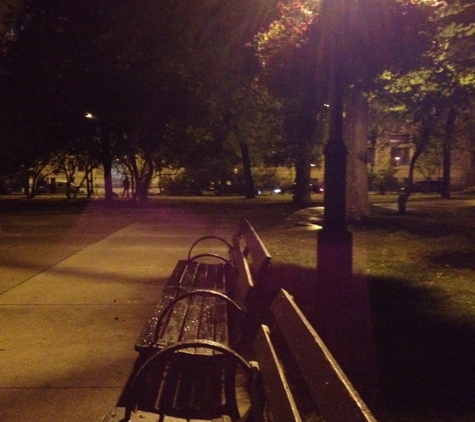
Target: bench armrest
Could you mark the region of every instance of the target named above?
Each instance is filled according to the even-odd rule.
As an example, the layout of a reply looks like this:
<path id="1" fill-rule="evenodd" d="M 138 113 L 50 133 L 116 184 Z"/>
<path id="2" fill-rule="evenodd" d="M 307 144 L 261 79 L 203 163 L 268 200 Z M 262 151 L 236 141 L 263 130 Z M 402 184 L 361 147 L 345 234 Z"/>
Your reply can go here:
<path id="1" fill-rule="evenodd" d="M 249 362 L 236 352 L 230 348 L 217 342 L 206 340 L 196 340 L 188 342 L 182 342 L 165 348 L 158 351 L 148 358 L 138 370 L 132 380 L 126 397 L 125 410 L 125 416 L 122 421 L 129 421 L 133 412 L 139 403 L 142 387 L 150 375 L 156 373 L 156 368 L 162 366 L 163 368 L 167 367 L 178 352 L 192 348 L 200 348 L 209 349 L 219 355 L 222 355 L 230 365 L 241 367 L 247 379 L 248 385 L 251 386 L 256 383 L 258 376 L 256 367 Z M 251 412 L 254 410 L 251 402 Z"/>
<path id="2" fill-rule="evenodd" d="M 224 239 L 220 237 L 209 235 L 208 236 L 204 236 L 196 240 L 191 246 L 188 253 L 188 260 L 190 260 L 192 255 L 192 252 L 195 246 L 200 243 L 206 240 L 217 240 L 222 243 L 223 243 L 230 249 L 232 249 L 232 245 L 231 245 Z"/>
<path id="3" fill-rule="evenodd" d="M 199 254 L 192 257 L 188 257 L 187 263 L 192 262 L 197 260 L 201 258 L 205 258 L 207 257 L 219 260 L 223 262 L 228 265 L 236 271 L 235 267 L 233 266 L 229 260 L 217 254 L 211 253 L 201 253 L 203 254 Z"/>

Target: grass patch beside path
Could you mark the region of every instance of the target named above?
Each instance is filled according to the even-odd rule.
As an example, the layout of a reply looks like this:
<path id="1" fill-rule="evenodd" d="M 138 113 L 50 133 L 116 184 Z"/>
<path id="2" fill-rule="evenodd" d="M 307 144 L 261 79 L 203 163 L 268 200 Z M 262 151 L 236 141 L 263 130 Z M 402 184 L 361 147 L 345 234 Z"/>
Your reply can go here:
<path id="1" fill-rule="evenodd" d="M 420 203 L 417 209 L 402 216 L 387 208 L 373 207 L 371 217 L 361 224 L 349 226 L 353 236 L 354 271 L 369 282 L 370 302 L 380 390 L 380 403 L 374 410 L 379 422 L 460 422 L 475 421 L 475 204 L 469 206 L 462 200 L 440 201 L 436 198 L 419 195 L 409 199 Z M 296 225 L 291 218 L 298 210 L 290 201 L 290 196 L 279 195 L 247 200 L 240 198 L 152 198 L 147 207 L 172 207 L 183 208 L 196 213 L 214 213 L 221 218 L 248 218 L 259 232 L 273 257 L 274 266 L 283 282 L 307 312 L 311 312 L 312 296 L 308 294 L 315 280 L 317 232 L 303 225 Z M 45 205 L 43 199 L 38 209 L 35 199 L 28 210 L 53 208 L 59 213 L 64 205 L 80 212 L 89 202 L 67 202 Z M 140 215 L 142 208 L 130 208 L 129 203 L 118 201 L 115 207 L 127 209 L 130 214 Z M 373 202 L 396 202 L 396 197 L 387 195 L 383 197 L 370 197 Z M 5 210 L 5 202 L 0 200 L 0 213 Z M 23 207 L 10 204 L 7 209 L 13 207 L 17 211 Z M 316 201 L 321 201 L 321 197 L 315 196 Z"/>

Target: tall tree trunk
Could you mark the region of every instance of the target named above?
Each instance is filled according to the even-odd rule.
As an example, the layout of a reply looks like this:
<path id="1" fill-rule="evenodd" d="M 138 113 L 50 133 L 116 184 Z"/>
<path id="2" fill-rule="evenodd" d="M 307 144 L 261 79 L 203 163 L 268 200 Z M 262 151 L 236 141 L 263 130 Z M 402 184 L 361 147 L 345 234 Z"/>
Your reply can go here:
<path id="1" fill-rule="evenodd" d="M 451 168 L 451 155 L 453 140 L 453 135 L 455 127 L 455 123 L 457 116 L 457 111 L 455 107 L 452 107 L 449 111 L 446 123 L 445 130 L 445 136 L 443 142 L 443 182 L 441 194 L 442 198 L 450 199 L 450 190 Z"/>
<path id="2" fill-rule="evenodd" d="M 131 151 L 129 150 L 127 153 L 127 166 L 131 175 L 131 184 L 132 200 L 136 198 L 138 194 L 138 187 L 140 176 L 135 154 Z"/>
<path id="3" fill-rule="evenodd" d="M 94 192 L 93 174 L 92 169 L 88 168 L 90 167 L 88 165 L 86 168 L 86 182 L 87 196 L 89 199 Z"/>
<path id="4" fill-rule="evenodd" d="M 111 144 L 109 127 L 105 124 L 101 124 L 100 139 L 102 151 L 101 158 L 102 163 L 104 171 L 104 178 L 105 198 L 106 202 L 111 202 L 113 199 L 112 176 L 112 159 Z"/>
<path id="5" fill-rule="evenodd" d="M 420 129 L 420 138 L 417 144 L 416 149 L 410 161 L 408 177 L 407 185 L 405 191 L 404 196 L 406 202 L 412 193 L 412 189 L 414 178 L 415 166 L 417 161 L 421 155 L 427 147 L 430 137 L 431 130 L 430 127 L 423 124 Z"/>
<path id="6" fill-rule="evenodd" d="M 311 162 L 313 155 L 316 130 L 317 126 L 316 113 L 317 108 L 316 103 L 317 97 L 312 86 L 308 93 L 307 97 L 302 103 L 301 109 L 298 117 L 297 124 L 298 129 L 296 135 L 300 139 L 297 139 L 298 151 L 298 155 L 295 163 L 296 173 L 295 190 L 293 200 L 297 205 L 303 206 L 311 202 Z"/>
<path id="7" fill-rule="evenodd" d="M 255 198 L 255 192 L 254 183 L 251 170 L 251 162 L 249 152 L 249 148 L 247 144 L 243 142 L 239 142 L 240 149 L 241 153 L 242 163 L 244 176 L 245 186 L 245 194 L 246 198 L 250 199 Z"/>
<path id="8" fill-rule="evenodd" d="M 147 155 L 144 165 L 144 170 L 141 177 L 137 182 L 136 188 L 137 190 L 137 196 L 140 202 L 144 203 L 148 201 L 148 192 L 153 175 L 153 161 L 151 157 Z"/>
<path id="9" fill-rule="evenodd" d="M 310 155 L 301 154 L 303 155 L 296 161 L 295 165 L 296 175 L 294 196 L 293 197 L 293 202 L 299 205 L 304 205 L 308 204 L 311 200 L 311 193 L 310 188 L 311 176 Z"/>
<path id="10" fill-rule="evenodd" d="M 352 88 L 348 93 L 345 124 L 345 140 L 348 152 L 347 159 L 347 174 L 346 207 L 347 217 L 349 220 L 358 221 L 369 215 L 368 181 L 367 164 L 366 160 L 367 154 L 368 126 L 368 101 L 361 91 Z"/>
<path id="11" fill-rule="evenodd" d="M 31 196 L 30 185 L 30 181 L 29 172 L 27 169 L 25 176 L 24 182 L 24 186 L 25 196 L 28 198 L 33 197 Z"/>

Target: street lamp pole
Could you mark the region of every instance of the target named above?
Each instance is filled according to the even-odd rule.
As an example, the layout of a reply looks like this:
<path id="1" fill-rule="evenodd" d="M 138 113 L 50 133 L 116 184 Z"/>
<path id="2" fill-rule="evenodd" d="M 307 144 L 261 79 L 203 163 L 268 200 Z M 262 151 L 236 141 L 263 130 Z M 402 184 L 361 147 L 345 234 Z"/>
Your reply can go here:
<path id="1" fill-rule="evenodd" d="M 350 279 L 352 275 L 352 234 L 347 230 L 346 209 L 346 188 L 347 148 L 343 138 L 344 116 L 345 72 L 342 60 L 342 33 L 332 33 L 334 39 L 330 62 L 330 107 L 329 111 L 330 129 L 329 138 L 325 151 L 324 180 L 325 187 L 324 194 L 324 208 L 323 229 L 318 233 L 317 244 L 317 281 L 319 294 L 324 293 L 326 297 L 336 290 L 345 289 L 345 281 Z"/>
<path id="2" fill-rule="evenodd" d="M 346 200 L 347 178 L 347 147 L 344 140 L 344 108 L 345 92 L 354 69 L 354 51 L 347 51 L 351 43 L 351 22 L 355 22 L 355 17 L 352 13 L 353 2 L 346 0 L 329 0 L 323 2 L 325 7 L 322 21 L 325 25 L 324 32 L 324 51 L 329 62 L 329 139 L 326 146 L 324 164 L 324 215 L 322 229 L 318 232 L 317 243 L 317 278 L 314 293 L 314 319 L 318 332 L 352 381 L 368 400 L 375 399 L 377 395 L 374 382 L 374 356 L 368 288 L 364 278 L 353 275 L 353 237 L 347 226 Z"/>

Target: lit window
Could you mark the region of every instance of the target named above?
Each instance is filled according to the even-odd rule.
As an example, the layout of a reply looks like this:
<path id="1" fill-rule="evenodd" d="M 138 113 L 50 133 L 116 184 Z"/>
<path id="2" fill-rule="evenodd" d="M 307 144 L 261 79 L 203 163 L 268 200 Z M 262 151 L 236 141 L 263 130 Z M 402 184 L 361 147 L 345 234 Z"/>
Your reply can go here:
<path id="1" fill-rule="evenodd" d="M 391 164 L 396 165 L 394 166 L 404 165 L 408 165 L 409 163 L 409 148 L 391 148 Z"/>

